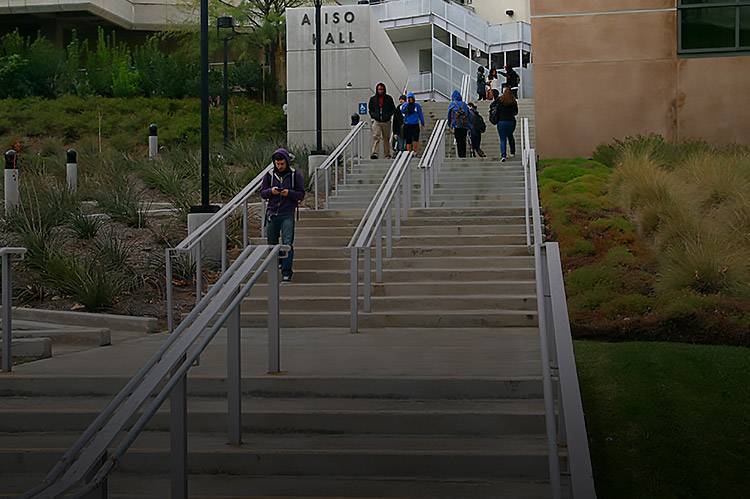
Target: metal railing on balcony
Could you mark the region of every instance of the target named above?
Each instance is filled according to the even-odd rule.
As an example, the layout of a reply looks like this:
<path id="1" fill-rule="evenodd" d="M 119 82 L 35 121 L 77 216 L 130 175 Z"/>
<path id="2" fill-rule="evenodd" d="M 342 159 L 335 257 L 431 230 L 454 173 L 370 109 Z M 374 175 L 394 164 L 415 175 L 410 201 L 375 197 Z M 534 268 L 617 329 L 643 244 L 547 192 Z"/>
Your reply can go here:
<path id="1" fill-rule="evenodd" d="M 348 245 L 350 252 L 350 310 L 351 314 L 350 327 L 352 333 L 357 333 L 359 329 L 359 261 L 360 251 L 363 255 L 363 307 L 366 312 L 371 312 L 372 270 L 372 245 L 375 244 L 376 282 L 383 282 L 383 226 L 385 225 L 386 258 L 392 257 L 394 235 L 400 238 L 401 221 L 407 219 L 412 200 L 412 179 L 410 165 L 414 152 L 401 151 L 395 158 L 367 209 Z"/>
<path id="2" fill-rule="evenodd" d="M 15 256 L 22 259 L 27 251 L 26 248 L 16 247 L 0 247 L 0 257 L 2 269 L 0 284 L 2 293 L 1 313 L 3 338 L 2 339 L 2 372 L 11 372 L 12 368 L 12 309 L 11 311 L 13 290 L 12 281 L 12 262 L 11 258 Z"/>
<path id="3" fill-rule="evenodd" d="M 68 496 L 77 497 L 107 497 L 107 479 L 166 399 L 170 398 L 170 450 L 171 498 L 187 498 L 187 373 L 222 328 L 227 327 L 228 444 L 240 445 L 242 437 L 241 414 L 241 303 L 262 276 L 267 273 L 268 305 L 268 371 L 275 374 L 280 371 L 279 316 L 279 258 L 290 248 L 279 245 L 247 247 L 155 353 L 94 420 L 51 470 L 40 485 L 27 492 L 23 497 L 37 499 Z"/>
<path id="4" fill-rule="evenodd" d="M 340 184 L 346 184 L 348 174 L 353 170 L 355 163 L 360 164 L 362 155 L 365 125 L 365 121 L 361 121 L 356 125 L 352 129 L 320 166 L 314 171 L 314 178 L 315 210 L 319 209 L 319 177 L 323 177 L 324 208 L 328 209 L 329 197 L 332 189 L 336 190 Z M 331 171 L 333 171 L 333 179 L 331 179 Z"/>

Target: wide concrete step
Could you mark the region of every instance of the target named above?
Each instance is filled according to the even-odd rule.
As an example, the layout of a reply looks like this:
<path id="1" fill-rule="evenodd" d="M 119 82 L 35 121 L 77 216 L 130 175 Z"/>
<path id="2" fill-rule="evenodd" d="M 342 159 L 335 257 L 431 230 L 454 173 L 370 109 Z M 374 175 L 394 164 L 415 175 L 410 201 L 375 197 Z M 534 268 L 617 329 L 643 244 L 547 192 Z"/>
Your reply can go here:
<path id="1" fill-rule="evenodd" d="M 421 400 L 319 397 L 246 397 L 242 401 L 242 423 L 244 431 L 251 432 L 277 433 L 302 432 L 310 433 L 403 434 L 445 434 L 480 435 L 537 434 L 544 432 L 544 411 L 542 399 Z M 0 432 L 54 432 L 83 431 L 109 402 L 110 397 L 4 397 L 0 402 Z M 227 427 L 227 403 L 224 397 L 190 397 L 188 401 L 188 424 L 192 432 L 223 432 Z M 169 431 L 169 404 L 164 404 L 146 428 L 150 430 Z"/>
<path id="2" fill-rule="evenodd" d="M 476 200 L 478 199 L 468 200 L 452 199 L 431 199 L 430 204 L 431 207 L 444 207 L 448 208 L 473 207 L 478 207 L 485 206 L 492 203 L 492 200 Z M 523 198 L 518 200 L 513 200 L 513 205 L 523 209 Z M 507 197 L 502 199 L 507 201 Z"/>
<path id="3" fill-rule="evenodd" d="M 417 281 L 427 283 L 431 281 L 472 281 L 525 280 L 534 278 L 534 268 L 501 269 L 497 268 L 477 269 L 416 268 L 410 269 L 383 269 L 383 281 L 388 283 Z M 321 283 L 333 283 L 350 282 L 350 270 L 305 270 L 297 269 L 294 273 L 294 284 Z M 360 276 L 364 275 L 361 266 L 359 270 Z M 261 277 L 259 281 L 265 281 L 265 277 Z M 372 276 L 375 272 L 373 263 Z"/>
<path id="4" fill-rule="evenodd" d="M 477 225 L 428 225 L 420 226 L 412 225 L 406 226 L 402 224 L 402 234 L 405 236 L 451 236 L 474 235 L 514 235 L 525 234 L 525 225 L 498 224 Z M 300 240 L 311 237 L 334 237 L 351 238 L 354 232 L 353 228 L 345 227 L 305 227 L 298 224 L 295 236 Z"/>
<path id="5" fill-rule="evenodd" d="M 483 257 L 436 257 L 414 258 L 396 258 L 384 259 L 383 264 L 385 269 L 391 269 L 395 270 L 406 269 L 442 268 L 449 269 L 478 269 L 501 268 L 505 269 L 526 268 L 534 268 L 533 257 L 529 256 L 508 256 L 504 257 L 490 256 Z M 350 268 L 350 258 L 323 258 L 317 259 L 295 258 L 294 267 L 298 270 L 319 270 L 328 269 L 345 270 Z"/>
<path id="6" fill-rule="evenodd" d="M 500 310 L 465 310 L 454 311 L 375 311 L 368 313 L 360 312 L 359 323 L 361 328 L 384 328 L 417 327 L 436 328 L 453 327 L 476 328 L 532 327 L 537 325 L 536 311 Z M 296 328 L 347 327 L 350 323 L 350 312 L 327 311 L 314 313 L 304 312 L 282 311 L 280 321 L 283 328 Z M 243 312 L 241 318 L 242 327 L 265 327 L 267 323 L 267 314 L 263 312 Z"/>
<path id="7" fill-rule="evenodd" d="M 484 216 L 476 214 L 469 216 L 435 216 L 433 217 L 424 215 L 412 216 L 402 222 L 402 226 L 439 226 L 446 225 L 450 226 L 455 225 L 467 226 L 472 225 L 488 225 L 507 224 L 520 226 L 525 225 L 525 221 L 523 214 L 516 216 Z M 411 210 L 410 215 L 415 214 Z"/>
<path id="8" fill-rule="evenodd" d="M 440 257 L 449 256 L 453 257 L 470 256 L 528 256 L 528 249 L 525 244 L 525 235 L 522 243 L 499 246 L 493 245 L 477 245 L 473 246 L 463 245 L 409 246 L 402 244 L 394 245 L 392 257 L 398 258 L 421 257 Z M 351 253 L 349 249 L 341 246 L 335 247 L 299 247 L 295 246 L 295 258 L 344 258 L 349 257 Z"/>
<path id="9" fill-rule="evenodd" d="M 497 295 L 491 296 L 483 295 L 441 296 L 418 296 L 376 297 L 372 298 L 372 310 L 377 311 L 408 311 L 449 310 L 454 311 L 477 308 L 489 310 L 535 310 L 536 304 L 536 295 L 527 295 Z M 323 296 L 282 296 L 281 310 L 310 311 L 345 311 L 350 310 L 350 298 L 346 296 L 327 297 Z M 263 297 L 247 298 L 243 303 L 242 310 L 249 312 L 267 311 L 267 299 Z M 359 305 L 362 306 L 362 298 Z"/>
<path id="10" fill-rule="evenodd" d="M 228 446 L 226 433 L 189 433 L 188 472 L 194 474 L 335 476 L 368 476 L 373 475 L 401 477 L 478 478 L 514 478 L 545 479 L 547 475 L 546 437 L 542 435 L 462 436 L 410 435 L 383 435 L 245 434 L 242 446 Z M 20 473 L 51 468 L 77 436 L 78 432 L 42 433 L 0 434 L 0 465 L 5 473 Z M 118 463 L 118 471 L 128 473 L 168 473 L 170 464 L 169 432 L 148 431 L 142 433 Z"/>
<path id="11" fill-rule="evenodd" d="M 310 209 L 300 209 L 299 212 L 300 216 L 300 220 L 320 220 L 329 221 L 334 219 L 337 221 L 344 220 L 360 220 L 364 213 L 364 210 L 330 210 L 322 209 L 318 210 Z"/>
<path id="12" fill-rule="evenodd" d="M 224 498 L 265 499 L 272 497 L 288 499 L 332 498 L 343 499 L 374 499 L 378 498 L 453 499 L 460 498 L 483 499 L 496 499 L 500 497 L 511 499 L 547 499 L 550 495 L 550 485 L 545 481 L 510 479 L 446 479 L 438 477 L 420 478 L 395 477 L 297 476 L 267 476 L 212 474 L 191 474 L 188 478 L 188 489 L 192 499 Z M 109 497 L 115 499 L 162 499 L 170 495 L 168 475 L 115 472 L 108 480 Z M 0 497 L 7 495 L 14 498 L 42 481 L 44 474 L 3 474 L 4 487 L 0 492 Z M 564 493 L 562 497 L 567 499 L 568 495 Z"/>
<path id="13" fill-rule="evenodd" d="M 499 296 L 505 294 L 523 294 L 527 295 L 535 293 L 535 282 L 531 280 L 509 280 L 486 281 L 488 280 L 466 282 L 458 281 L 402 282 L 388 282 L 387 285 L 374 284 L 372 294 L 376 297 L 380 296 L 395 297 L 428 295 L 429 296 L 451 296 L 476 295 Z M 300 283 L 296 281 L 282 284 L 280 292 L 281 297 L 294 296 L 309 296 L 348 297 L 350 292 L 349 282 L 317 283 Z M 267 297 L 267 288 L 265 283 L 257 283 L 252 290 L 249 297 Z"/>

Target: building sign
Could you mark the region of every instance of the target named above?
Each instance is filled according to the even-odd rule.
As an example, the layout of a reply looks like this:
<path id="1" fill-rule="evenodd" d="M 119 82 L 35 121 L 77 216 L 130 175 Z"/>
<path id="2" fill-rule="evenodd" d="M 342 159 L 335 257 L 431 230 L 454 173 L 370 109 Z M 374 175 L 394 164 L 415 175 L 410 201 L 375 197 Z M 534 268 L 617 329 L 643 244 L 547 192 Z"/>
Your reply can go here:
<path id="1" fill-rule="evenodd" d="M 323 26 L 328 26 L 332 29 L 341 28 L 336 34 L 332 31 L 323 36 L 323 45 L 346 45 L 355 43 L 354 33 L 350 26 L 356 21 L 355 13 L 351 11 L 341 12 L 335 11 L 333 12 L 323 12 L 321 16 L 322 18 Z M 312 27 L 314 17 L 307 13 L 302 16 L 301 27 L 309 26 Z M 313 46 L 316 42 L 314 32 L 311 38 Z"/>
<path id="2" fill-rule="evenodd" d="M 367 103 L 363 102 L 360 102 L 359 105 L 359 114 L 362 115 L 366 115 L 368 106 Z"/>

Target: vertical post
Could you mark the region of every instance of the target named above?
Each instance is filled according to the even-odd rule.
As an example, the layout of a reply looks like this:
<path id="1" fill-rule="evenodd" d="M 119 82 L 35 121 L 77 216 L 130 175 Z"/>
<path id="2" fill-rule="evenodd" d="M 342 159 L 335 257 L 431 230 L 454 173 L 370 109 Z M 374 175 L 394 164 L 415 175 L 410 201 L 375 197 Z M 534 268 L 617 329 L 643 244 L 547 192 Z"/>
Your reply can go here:
<path id="1" fill-rule="evenodd" d="M 11 296 L 12 290 L 11 279 L 10 254 L 3 254 L 0 258 L 2 261 L 2 312 L 3 338 L 2 361 L 2 372 L 10 372 L 12 368 L 12 337 Z"/>
<path id="2" fill-rule="evenodd" d="M 329 182 L 330 168 L 325 170 L 324 169 L 325 179 L 324 185 L 325 193 L 325 209 L 329 209 Z"/>
<path id="3" fill-rule="evenodd" d="M 315 38 L 316 60 L 316 150 L 319 155 L 323 151 L 322 140 L 322 38 L 321 0 L 315 0 Z"/>
<path id="4" fill-rule="evenodd" d="M 227 240 L 226 227 L 226 223 L 221 223 L 221 231 L 220 238 L 222 246 L 221 249 L 221 267 L 222 275 L 226 271 L 227 265 Z"/>
<path id="5" fill-rule="evenodd" d="M 386 210 L 386 257 L 391 259 L 392 255 L 393 232 L 392 229 L 392 214 L 391 205 L 389 205 Z"/>
<path id="6" fill-rule="evenodd" d="M 228 129 L 228 52 L 229 37 L 225 37 L 223 41 L 223 93 L 222 97 L 223 111 L 223 143 L 225 151 L 228 147 L 229 138 Z"/>
<path id="7" fill-rule="evenodd" d="M 170 451 L 171 499 L 188 499 L 187 480 L 187 383 L 186 374 L 180 379 L 174 386 L 170 395 Z"/>
<path id="8" fill-rule="evenodd" d="M 77 151 L 74 149 L 68 149 L 66 152 L 66 175 L 68 190 L 74 193 L 77 189 L 77 169 L 78 165 L 77 158 Z"/>
<path id="9" fill-rule="evenodd" d="M 268 370 L 269 374 L 275 374 L 280 372 L 280 317 L 279 294 L 279 256 L 277 251 L 275 256 L 266 271 L 268 274 L 268 310 L 267 314 L 268 338 L 268 354 L 269 358 Z"/>
<path id="10" fill-rule="evenodd" d="M 339 156 L 337 156 L 334 160 L 334 187 L 336 190 L 336 194 L 338 197 L 339 175 Z"/>
<path id="11" fill-rule="evenodd" d="M 371 312 L 371 247 L 364 248 L 363 255 L 364 263 L 363 267 L 364 281 L 364 308 L 367 313 Z"/>
<path id="12" fill-rule="evenodd" d="M 19 202 L 19 192 L 18 183 L 19 177 L 18 173 L 17 156 L 16 151 L 11 149 L 5 153 L 4 182 L 4 208 L 6 217 L 10 212 L 16 208 Z"/>
<path id="13" fill-rule="evenodd" d="M 400 238 L 401 232 L 401 187 L 402 186 L 398 185 L 394 188 L 396 189 L 394 203 L 395 201 L 394 217 L 395 215 L 395 234 L 397 238 Z"/>
<path id="14" fill-rule="evenodd" d="M 209 121 L 209 37 L 208 28 L 209 22 L 208 18 L 209 14 L 209 0 L 200 0 L 200 49 L 201 89 L 200 117 L 201 131 L 201 205 L 204 209 L 208 209 L 209 205 L 209 170 L 210 166 Z"/>
<path id="15" fill-rule="evenodd" d="M 196 257 L 196 304 L 198 304 L 202 297 L 202 268 L 201 264 L 202 254 L 202 244 L 199 240 L 196 250 L 197 254 Z"/>
<path id="16" fill-rule="evenodd" d="M 228 318 L 227 323 L 227 391 L 228 413 L 228 439 L 230 445 L 240 445 L 242 440 L 241 401 L 242 394 L 241 389 L 241 301 L 234 309 Z"/>
<path id="17" fill-rule="evenodd" d="M 245 200 L 243 204 L 243 249 L 247 248 L 249 240 L 249 215 L 248 211 L 249 209 L 247 200 Z"/>
<path id="18" fill-rule="evenodd" d="M 383 282 L 383 261 L 382 228 L 382 220 L 378 225 L 376 232 L 376 282 Z"/>
<path id="19" fill-rule="evenodd" d="M 319 169 L 315 167 L 314 174 L 314 182 L 315 210 L 319 210 L 318 189 L 318 183 Z"/>
<path id="20" fill-rule="evenodd" d="M 428 176 L 428 172 L 427 167 L 421 167 L 422 173 L 422 178 L 421 201 L 421 208 L 428 208 Z"/>
<path id="21" fill-rule="evenodd" d="M 350 263 L 350 333 L 358 333 L 358 250 L 355 246 L 351 248 Z"/>
<path id="22" fill-rule="evenodd" d="M 174 330 L 173 301 L 173 291 L 172 282 L 173 278 L 172 274 L 171 255 L 170 249 L 169 248 L 165 250 L 166 272 L 166 299 L 168 332 L 170 333 Z"/>
<path id="23" fill-rule="evenodd" d="M 403 219 L 408 219 L 409 211 L 412 206 L 412 194 L 413 186 L 412 173 L 410 165 L 411 159 L 407 163 L 405 178 L 405 184 L 404 188 L 405 195 L 403 215 Z"/>
<path id="24" fill-rule="evenodd" d="M 148 157 L 152 160 L 156 158 L 158 154 L 158 128 L 155 123 L 151 123 L 148 128 L 149 133 L 148 142 Z"/>

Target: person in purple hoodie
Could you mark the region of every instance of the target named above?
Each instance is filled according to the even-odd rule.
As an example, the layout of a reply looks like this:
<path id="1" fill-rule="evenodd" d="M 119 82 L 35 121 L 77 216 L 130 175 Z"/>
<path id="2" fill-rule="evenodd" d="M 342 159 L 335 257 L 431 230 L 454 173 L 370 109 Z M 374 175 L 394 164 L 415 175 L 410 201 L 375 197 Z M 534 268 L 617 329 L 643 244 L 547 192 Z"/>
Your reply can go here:
<path id="1" fill-rule="evenodd" d="M 287 257 L 281 260 L 282 281 L 288 282 L 292 280 L 293 270 L 293 249 L 295 225 L 295 216 L 299 203 L 304 199 L 305 193 L 304 177 L 301 172 L 291 168 L 291 155 L 286 149 L 280 148 L 272 155 L 274 166 L 273 170 L 263 178 L 260 196 L 267 201 L 266 216 L 266 233 L 268 244 L 273 245 L 279 244 L 279 239 L 281 235 L 282 244 L 290 246 Z"/>

